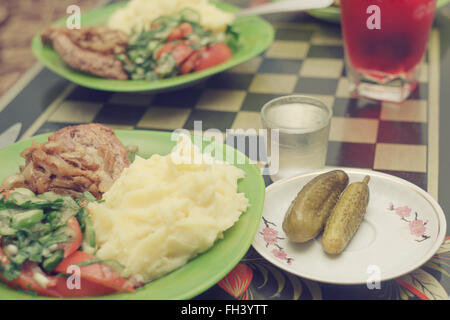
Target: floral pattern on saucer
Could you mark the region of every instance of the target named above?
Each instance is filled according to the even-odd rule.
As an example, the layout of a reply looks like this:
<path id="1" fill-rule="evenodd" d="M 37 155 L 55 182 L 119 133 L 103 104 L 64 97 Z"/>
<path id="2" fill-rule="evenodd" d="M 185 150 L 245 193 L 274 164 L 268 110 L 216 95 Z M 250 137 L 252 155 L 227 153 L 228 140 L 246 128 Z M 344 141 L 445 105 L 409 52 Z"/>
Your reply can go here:
<path id="1" fill-rule="evenodd" d="M 389 211 L 394 211 L 401 219 L 409 224 L 409 228 L 411 235 L 419 238 L 414 241 L 420 242 L 425 241 L 431 237 L 425 234 L 427 229 L 426 226 L 428 222 L 418 218 L 418 213 L 414 211 L 414 219 L 407 219 L 411 217 L 412 209 L 406 205 L 398 207 L 395 207 L 391 201 L 388 208 Z"/>
<path id="2" fill-rule="evenodd" d="M 285 260 L 288 265 L 290 265 L 294 259 L 288 256 L 284 248 L 279 245 L 279 240 L 285 240 L 285 238 L 279 236 L 279 231 L 275 229 L 278 226 L 274 223 L 269 221 L 262 216 L 262 220 L 265 226 L 259 233 L 263 238 L 266 244 L 266 249 L 270 246 L 275 246 L 271 252 L 277 259 Z"/>

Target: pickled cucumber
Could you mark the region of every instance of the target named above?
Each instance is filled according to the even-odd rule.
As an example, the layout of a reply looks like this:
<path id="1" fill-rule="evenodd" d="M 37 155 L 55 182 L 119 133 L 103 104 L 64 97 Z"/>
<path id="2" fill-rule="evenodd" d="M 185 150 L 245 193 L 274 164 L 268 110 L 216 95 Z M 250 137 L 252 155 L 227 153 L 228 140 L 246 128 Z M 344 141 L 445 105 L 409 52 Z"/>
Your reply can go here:
<path id="1" fill-rule="evenodd" d="M 329 218 L 326 224 L 322 238 L 322 244 L 324 251 L 330 254 L 338 254 L 343 251 L 353 237 L 359 227 L 367 208 L 369 200 L 369 189 L 368 184 L 370 177 L 366 176 L 362 182 L 355 182 L 351 184 L 345 189 L 331 213 Z"/>
<path id="2" fill-rule="evenodd" d="M 341 193 L 347 187 L 349 178 L 347 174 L 341 170 L 335 170 L 320 175 L 308 182 L 301 190 L 291 204 L 285 215 L 282 227 L 289 239 L 294 242 L 306 242 L 316 237 L 322 231 L 326 221 Z"/>

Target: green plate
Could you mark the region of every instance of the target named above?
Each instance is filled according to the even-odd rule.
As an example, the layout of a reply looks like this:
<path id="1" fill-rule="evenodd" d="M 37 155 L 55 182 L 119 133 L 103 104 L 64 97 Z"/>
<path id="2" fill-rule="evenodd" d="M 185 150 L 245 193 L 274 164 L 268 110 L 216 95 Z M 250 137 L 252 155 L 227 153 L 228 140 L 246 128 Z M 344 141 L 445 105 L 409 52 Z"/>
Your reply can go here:
<path id="1" fill-rule="evenodd" d="M 311 10 L 307 12 L 314 17 L 318 19 L 334 23 L 340 23 L 340 11 L 339 7 L 334 6 L 322 9 Z M 437 4 L 437 8 L 441 8 L 446 5 L 450 3 L 450 0 L 438 0 Z"/>
<path id="2" fill-rule="evenodd" d="M 36 35 L 32 41 L 32 51 L 37 59 L 52 71 L 65 78 L 79 85 L 90 88 L 100 90 L 122 92 L 157 91 L 164 91 L 193 84 L 208 77 L 240 64 L 262 53 L 268 48 L 274 37 L 274 31 L 272 25 L 258 17 L 237 18 L 233 24 L 240 35 L 240 44 L 238 48 L 234 53 L 231 59 L 217 66 L 197 72 L 171 78 L 154 81 L 132 80 L 117 80 L 100 78 L 72 69 L 60 59 L 59 55 L 49 46 L 45 46 L 40 39 L 40 35 Z M 87 26 L 97 25 L 106 23 L 113 12 L 125 6 L 128 2 L 121 2 L 85 13 L 81 14 L 81 26 Z M 217 3 L 217 6 L 224 11 L 233 12 L 239 10 L 234 6 L 222 3 Z M 64 19 L 55 23 L 55 25 L 64 25 L 66 20 Z"/>
<path id="3" fill-rule="evenodd" d="M 247 164 L 234 164 L 245 171 L 245 178 L 239 181 L 238 188 L 240 192 L 244 192 L 249 201 L 249 206 L 232 228 L 228 229 L 224 234 L 223 239 L 217 241 L 212 248 L 193 259 L 185 265 L 161 278 L 153 281 L 131 293 L 118 294 L 95 298 L 99 299 L 150 299 L 173 300 L 189 299 L 198 295 L 215 284 L 228 274 L 247 252 L 256 233 L 261 217 L 265 194 L 265 184 L 259 170 L 255 165 L 249 164 L 249 159 L 245 158 Z M 121 130 L 117 130 L 116 134 L 124 145 L 137 145 L 139 149 L 138 155 L 147 158 L 154 154 L 160 154 L 164 155 L 170 153 L 175 145 L 170 132 Z M 6 177 L 18 171 L 18 166 L 24 163 L 20 155 L 21 151 L 30 145 L 32 140 L 43 142 L 47 140 L 48 135 L 41 135 L 31 139 L 19 142 L 4 149 L 0 150 L 0 182 Z M 0 299 L 51 299 L 44 297 L 38 297 L 19 291 L 11 289 L 0 283 Z M 234 152 L 236 160 L 239 152 L 227 145 L 222 145 L 225 152 Z M 204 147 L 211 143 L 204 139 Z"/>

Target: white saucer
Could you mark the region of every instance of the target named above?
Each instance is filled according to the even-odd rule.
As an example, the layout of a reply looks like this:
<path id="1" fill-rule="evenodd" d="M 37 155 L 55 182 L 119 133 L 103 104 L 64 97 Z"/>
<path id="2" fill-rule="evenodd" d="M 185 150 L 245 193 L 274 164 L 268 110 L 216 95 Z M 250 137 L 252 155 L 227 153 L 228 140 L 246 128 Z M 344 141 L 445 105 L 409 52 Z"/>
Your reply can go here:
<path id="1" fill-rule="evenodd" d="M 266 259 L 280 268 L 291 273 L 311 280 L 339 284 L 365 284 L 397 278 L 418 268 L 429 260 L 443 243 L 446 232 L 446 219 L 441 207 L 428 193 L 411 183 L 393 176 L 373 171 L 347 168 L 343 169 L 349 176 L 351 182 L 362 181 L 365 175 L 372 176 L 369 183 L 370 200 L 363 222 L 344 252 L 336 256 L 327 255 L 322 248 L 320 235 L 315 239 L 303 244 L 298 244 L 290 242 L 282 229 L 282 222 L 289 205 L 304 185 L 314 177 L 331 169 L 322 170 L 278 181 L 266 188 L 266 198 L 261 222 L 253 243 L 254 248 Z"/>

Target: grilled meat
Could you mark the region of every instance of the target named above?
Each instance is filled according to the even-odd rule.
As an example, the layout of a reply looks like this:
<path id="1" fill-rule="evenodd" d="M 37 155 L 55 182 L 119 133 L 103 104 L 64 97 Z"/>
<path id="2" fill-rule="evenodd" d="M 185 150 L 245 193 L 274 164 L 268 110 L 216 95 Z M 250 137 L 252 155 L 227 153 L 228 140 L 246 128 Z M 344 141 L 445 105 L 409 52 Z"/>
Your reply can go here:
<path id="1" fill-rule="evenodd" d="M 6 179 L 3 184 L 7 188 L 26 187 L 38 194 L 50 191 L 60 194 L 78 197 L 85 191 L 91 192 L 97 199 L 101 199 L 103 193 L 110 189 L 112 184 L 120 175 L 123 169 L 129 166 L 128 151 L 117 138 L 112 130 L 100 124 L 88 124 L 63 128 L 51 135 L 46 143 L 33 142 L 31 146 L 23 151 L 21 155 L 26 161 L 25 165 L 20 168 L 20 173 Z"/>
<path id="2" fill-rule="evenodd" d="M 115 54 L 125 53 L 128 36 L 123 32 L 118 30 L 114 30 L 101 26 L 84 28 L 79 30 L 53 27 L 47 29 L 41 36 L 43 43 L 47 45 L 51 45 L 61 58 L 65 62 L 74 69 L 95 75 L 100 77 L 121 80 L 128 80 L 128 75 L 124 70 L 121 62 L 115 59 Z"/>

